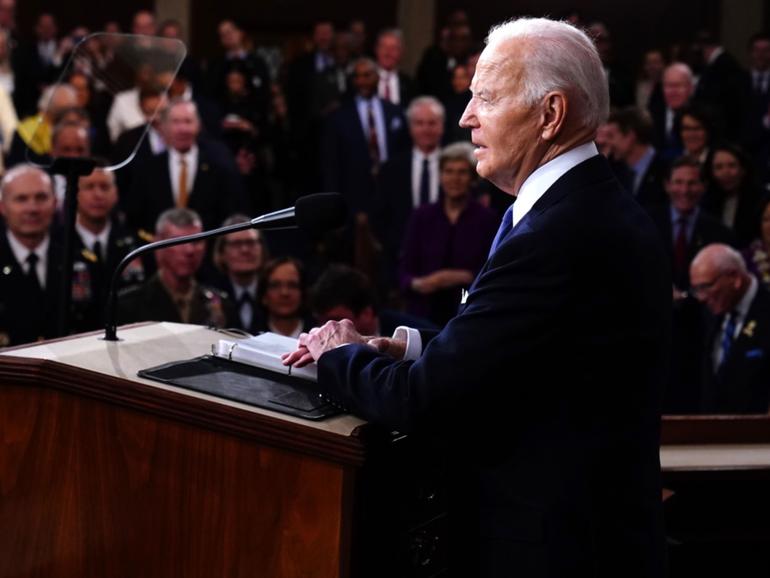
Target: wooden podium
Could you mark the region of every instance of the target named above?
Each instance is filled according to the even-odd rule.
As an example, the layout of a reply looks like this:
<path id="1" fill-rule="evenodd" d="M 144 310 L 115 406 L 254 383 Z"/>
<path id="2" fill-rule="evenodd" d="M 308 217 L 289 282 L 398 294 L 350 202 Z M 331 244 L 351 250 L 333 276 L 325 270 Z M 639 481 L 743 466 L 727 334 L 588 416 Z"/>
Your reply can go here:
<path id="1" fill-rule="evenodd" d="M 396 484 L 378 496 L 386 481 L 379 475 L 405 458 L 397 437 L 385 435 L 350 415 L 312 422 L 135 377 L 139 369 L 206 354 L 221 335 L 198 326 L 158 323 L 120 329 L 121 342 L 104 342 L 96 333 L 18 348 L 0 354 L 0 578 L 28 577 L 300 577 L 374 576 L 398 562 L 401 576 L 432 576 L 441 573 L 440 538 L 441 506 L 424 475 L 422 488 Z M 390 498 L 400 504 L 390 520 L 380 518 Z M 402 471 L 394 479 L 411 478 Z"/>

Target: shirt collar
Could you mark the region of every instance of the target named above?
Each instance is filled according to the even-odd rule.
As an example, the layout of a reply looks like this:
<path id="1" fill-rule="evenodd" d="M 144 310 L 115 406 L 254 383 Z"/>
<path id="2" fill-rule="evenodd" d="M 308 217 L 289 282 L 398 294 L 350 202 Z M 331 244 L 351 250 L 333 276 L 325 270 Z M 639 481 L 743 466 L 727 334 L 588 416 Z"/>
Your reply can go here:
<path id="1" fill-rule="evenodd" d="M 420 163 L 422 160 L 428 158 L 429 162 L 433 162 L 438 160 L 439 152 L 439 146 L 431 152 L 426 154 L 416 147 L 413 147 L 413 158 L 419 160 Z"/>
<path id="2" fill-rule="evenodd" d="M 565 152 L 538 168 L 525 180 L 520 189 L 514 206 L 512 222 L 514 226 L 518 223 L 542 196 L 556 181 L 570 170 L 582 162 L 599 154 L 594 141 L 590 141 Z"/>
<path id="3" fill-rule="evenodd" d="M 185 153 L 182 153 L 171 147 L 168 149 L 170 158 L 173 163 L 178 164 L 183 156 L 188 163 L 188 168 L 197 161 L 198 149 L 197 144 L 193 144 L 190 150 Z"/>
<path id="4" fill-rule="evenodd" d="M 92 250 L 95 242 L 99 241 L 102 246 L 102 251 L 106 249 L 111 228 L 111 224 L 108 220 L 104 229 L 100 233 L 95 234 L 87 229 L 78 221 L 76 221 L 75 227 L 84 244 L 88 249 Z"/>
<path id="5" fill-rule="evenodd" d="M 240 299 L 244 292 L 249 292 L 248 293 L 252 299 L 256 297 L 257 291 L 257 281 L 256 277 L 249 285 L 244 286 L 239 284 L 231 278 L 231 283 L 233 287 L 235 301 L 238 301 Z"/>
<path id="6" fill-rule="evenodd" d="M 6 235 L 8 242 L 14 256 L 19 264 L 24 265 L 30 253 L 35 253 L 41 261 L 46 258 L 50 241 L 50 236 L 47 234 L 38 246 L 31 250 L 21 243 L 10 230 L 6 230 Z"/>
<path id="7" fill-rule="evenodd" d="M 673 205 L 670 205 L 670 210 L 671 220 L 673 224 L 676 224 L 680 218 L 684 217 L 687 221 L 688 225 L 694 223 L 694 222 L 698 215 L 700 210 L 698 206 L 689 214 L 680 213 Z"/>
<path id="8" fill-rule="evenodd" d="M 648 168 L 655 154 L 655 149 L 651 146 L 649 146 L 641 158 L 631 167 L 635 172 L 636 175 L 644 174 Z"/>

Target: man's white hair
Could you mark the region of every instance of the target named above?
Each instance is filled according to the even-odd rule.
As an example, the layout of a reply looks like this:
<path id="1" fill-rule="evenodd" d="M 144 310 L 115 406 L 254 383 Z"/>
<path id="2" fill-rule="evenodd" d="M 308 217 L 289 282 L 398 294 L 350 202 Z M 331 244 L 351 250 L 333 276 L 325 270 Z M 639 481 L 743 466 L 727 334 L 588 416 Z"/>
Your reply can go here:
<path id="1" fill-rule="evenodd" d="M 19 164 L 6 171 L 0 183 L 0 202 L 3 198 L 3 194 L 7 188 L 14 180 L 20 176 L 30 173 L 36 174 L 40 176 L 46 184 L 49 191 L 53 194 L 52 181 L 50 175 L 41 169 L 31 164 Z"/>
<path id="2" fill-rule="evenodd" d="M 487 36 L 486 43 L 489 47 L 512 40 L 525 40 L 528 44 L 523 71 L 523 80 L 520 89 L 524 104 L 532 106 L 540 102 L 545 95 L 554 90 L 564 91 L 576 99 L 579 114 L 585 126 L 593 130 L 604 122 L 609 112 L 609 96 L 607 78 L 600 58 L 593 42 L 585 33 L 568 23 L 541 18 L 519 18 L 493 27 Z"/>
<path id="3" fill-rule="evenodd" d="M 406 111 L 406 118 L 411 122 L 413 116 L 418 108 L 425 106 L 430 107 L 434 113 L 439 116 L 443 121 L 445 117 L 445 108 L 439 100 L 432 96 L 419 96 L 411 101 Z"/>
<path id="4" fill-rule="evenodd" d="M 667 74 L 674 72 L 684 75 L 690 84 L 693 85 L 695 80 L 694 75 L 690 67 L 686 64 L 682 62 L 674 62 L 665 68 L 663 74 L 664 78 Z"/>

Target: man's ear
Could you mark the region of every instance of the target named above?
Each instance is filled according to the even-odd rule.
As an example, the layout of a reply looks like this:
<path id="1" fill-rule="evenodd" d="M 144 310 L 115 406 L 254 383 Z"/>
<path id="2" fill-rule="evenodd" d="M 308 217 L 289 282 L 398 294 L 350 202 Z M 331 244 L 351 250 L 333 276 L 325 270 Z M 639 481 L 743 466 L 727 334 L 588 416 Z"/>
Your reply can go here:
<path id="1" fill-rule="evenodd" d="M 559 135 L 564 125 L 567 116 L 568 108 L 568 102 L 565 93 L 555 91 L 547 94 L 543 100 L 541 138 L 546 141 L 552 141 Z"/>

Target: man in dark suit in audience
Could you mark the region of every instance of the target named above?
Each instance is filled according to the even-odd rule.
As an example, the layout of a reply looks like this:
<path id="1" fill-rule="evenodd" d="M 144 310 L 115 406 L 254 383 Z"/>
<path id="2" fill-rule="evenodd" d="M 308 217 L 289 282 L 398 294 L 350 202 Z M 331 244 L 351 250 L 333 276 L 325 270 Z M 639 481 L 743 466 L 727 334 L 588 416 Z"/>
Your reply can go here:
<path id="1" fill-rule="evenodd" d="M 51 235 L 51 231 L 56 205 L 51 178 L 43 171 L 30 165 L 19 165 L 6 172 L 0 185 L 0 213 L 5 221 L 5 228 L 0 237 L 0 346 L 14 345 L 56 336 L 57 311 L 56 306 L 60 294 L 61 266 L 61 240 Z"/>
<path id="2" fill-rule="evenodd" d="M 768 413 L 770 398 L 770 295 L 747 270 L 742 256 L 728 245 L 712 244 L 700 251 L 693 261 L 690 271 L 692 293 L 708 308 L 712 315 L 706 335 L 703 371 L 704 376 L 701 411 L 708 413 Z"/>
<path id="3" fill-rule="evenodd" d="M 414 83 L 411 77 L 400 69 L 403 51 L 403 37 L 401 31 L 397 29 L 386 29 L 379 34 L 375 48 L 375 54 L 379 75 L 378 88 L 377 93 L 380 98 L 406 109 L 410 101 L 415 95 Z"/>
<path id="4" fill-rule="evenodd" d="M 541 576 L 652 577 L 664 576 L 664 540 L 660 494 L 658 405 L 668 350 L 671 290 L 669 274 L 659 266 L 666 254 L 648 216 L 621 187 L 591 140 L 608 113 L 608 83 L 593 42 L 583 32 L 564 23 L 541 19 L 519 19 L 493 29 L 477 65 L 470 102 L 460 124 L 471 129 L 480 173 L 517 200 L 507 211 L 486 264 L 463 299 L 462 310 L 438 335 L 404 329 L 404 334 L 367 343 L 350 321 L 332 322 L 299 337 L 298 348 L 283 360 L 287 364 L 318 360 L 318 385 L 328 398 L 367 419 L 398 431 L 437 436 L 451 448 L 448 499 L 450 576 L 477 577 Z"/>
<path id="5" fill-rule="evenodd" d="M 221 274 L 212 279 L 212 284 L 223 291 L 231 305 L 230 310 L 231 316 L 227 321 L 227 326 L 241 329 L 253 334 L 257 333 L 265 324 L 264 314 L 257 298 L 259 273 L 264 263 L 269 260 L 267 249 L 262 233 L 258 230 L 249 229 L 216 238 L 213 253 L 214 264 Z M 245 215 L 233 215 L 221 224 L 225 226 L 246 222 L 249 218 Z"/>
<path id="6" fill-rule="evenodd" d="M 354 63 L 353 74 L 354 96 L 329 116 L 325 127 L 322 151 L 322 165 L 324 190 L 339 192 L 345 196 L 351 214 L 371 212 L 374 202 L 375 180 L 383 164 L 408 145 L 409 140 L 404 116 L 400 108 L 379 98 L 376 93 L 379 78 L 376 65 L 371 59 L 361 58 Z"/>
<path id="7" fill-rule="evenodd" d="M 163 113 L 161 125 L 168 148 L 165 152 L 147 159 L 143 166 L 135 166 L 132 187 L 124 203 L 128 224 L 136 229 L 151 231 L 160 213 L 171 207 L 189 207 L 201 215 L 206 229 L 215 228 L 228 216 L 243 209 L 245 197 L 241 180 L 231 156 L 225 147 L 213 141 L 199 139 L 201 125 L 195 104 L 186 100 L 171 101 Z"/>
<path id="8" fill-rule="evenodd" d="M 683 156 L 673 162 L 665 182 L 665 188 L 670 202 L 652 211 L 652 215 L 661 235 L 670 258 L 672 274 L 675 287 L 684 292 L 689 288 L 689 268 L 693 258 L 706 245 L 713 243 L 735 244 L 735 236 L 733 232 L 699 207 L 705 189 L 698 161 Z"/>
<path id="9" fill-rule="evenodd" d="M 693 100 L 707 106 L 717 118 L 723 136 L 733 142 L 737 142 L 745 133 L 743 123 L 745 119 L 745 110 L 748 105 L 751 86 L 749 76 L 734 57 L 723 47 L 711 33 L 702 30 L 698 38 L 698 43 L 705 65 L 699 77 Z"/>
<path id="10" fill-rule="evenodd" d="M 656 152 L 655 148 L 651 145 L 653 129 L 651 119 L 647 113 L 635 107 L 627 107 L 611 114 L 607 123 L 611 129 L 611 153 L 614 159 L 623 163 L 626 170 L 621 181 L 643 207 L 648 209 L 665 203 L 666 199 L 663 183 L 667 169 L 667 165 Z"/>
<path id="11" fill-rule="evenodd" d="M 653 118 L 654 130 L 654 145 L 665 161 L 670 162 L 682 154 L 683 146 L 680 133 L 681 125 L 681 112 L 689 103 L 694 91 L 694 78 L 691 69 L 685 63 L 677 62 L 668 66 L 663 73 L 663 103 L 651 103 L 650 112 Z"/>
<path id="12" fill-rule="evenodd" d="M 750 102 L 748 107 L 746 124 L 747 128 L 746 141 L 748 150 L 753 154 L 760 182 L 768 182 L 770 174 L 770 34 L 766 33 L 754 34 L 749 43 L 749 49 L 751 84 Z"/>
<path id="13" fill-rule="evenodd" d="M 73 331 L 88 331 L 103 327 L 106 301 L 113 272 L 124 257 L 142 244 L 138 237 L 113 216 L 113 210 L 117 203 L 118 197 L 114 173 L 97 167 L 91 174 L 80 178 L 78 184 L 78 204 L 76 224 L 76 235 L 74 240 L 72 308 L 71 325 Z M 117 290 L 141 283 L 145 280 L 145 271 L 141 260 L 137 259 L 126 267 L 119 280 Z"/>
<path id="14" fill-rule="evenodd" d="M 116 176 L 118 189 L 121 194 L 121 202 L 131 189 L 133 173 L 136 167 L 144 167 L 151 157 L 166 151 L 166 144 L 161 131 L 161 112 L 166 103 L 164 95 L 159 89 L 150 89 L 140 89 L 140 107 L 147 123 L 151 123 L 149 128 L 144 124 L 123 132 L 118 139 L 113 147 L 111 156 L 113 164 L 118 164 L 127 160 L 135 150 L 136 154 L 128 164 L 115 172 Z"/>
<path id="15" fill-rule="evenodd" d="M 376 234 L 383 244 L 390 274 L 395 275 L 398 257 L 408 221 L 413 210 L 423 204 L 437 202 L 439 197 L 439 156 L 444 124 L 444 107 L 435 97 L 417 97 L 408 107 L 406 114 L 413 147 L 396 155 L 383 166 L 377 181 L 374 221 Z"/>

